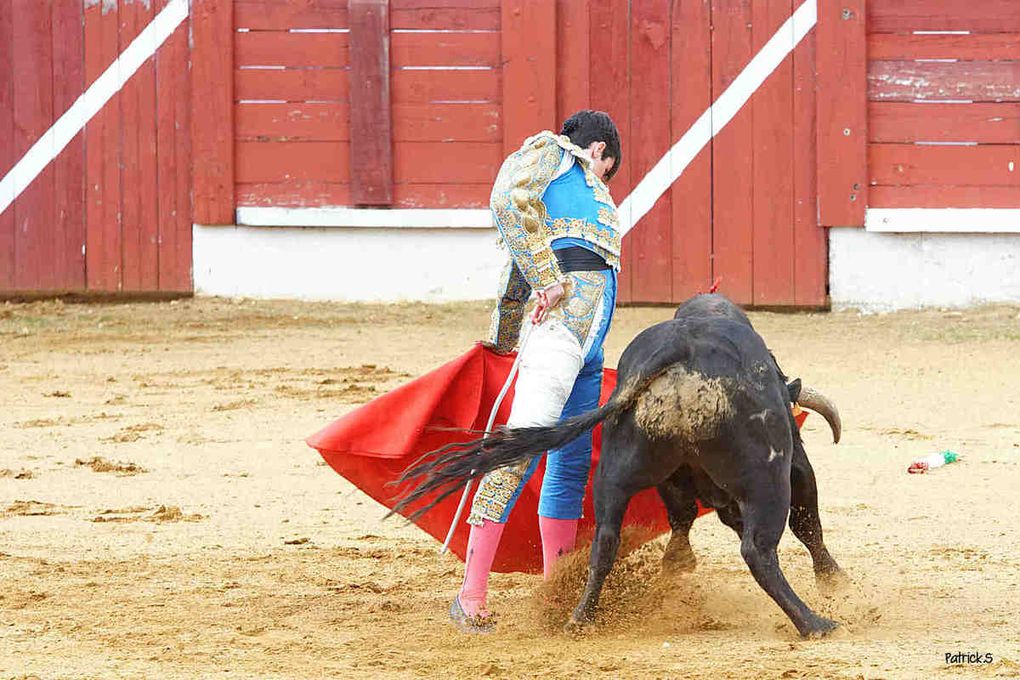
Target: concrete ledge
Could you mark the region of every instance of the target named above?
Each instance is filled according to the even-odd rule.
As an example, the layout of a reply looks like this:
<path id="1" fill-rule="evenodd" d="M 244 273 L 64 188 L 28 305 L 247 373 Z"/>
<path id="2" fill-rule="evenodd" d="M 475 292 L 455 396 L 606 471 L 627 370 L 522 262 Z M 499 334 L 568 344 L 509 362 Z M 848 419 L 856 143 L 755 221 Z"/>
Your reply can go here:
<path id="1" fill-rule="evenodd" d="M 478 300 L 494 298 L 505 254 L 497 248 L 495 229 L 457 229 L 349 228 L 210 226 L 195 225 L 193 231 L 194 277 L 195 293 L 201 295 L 373 302 Z"/>
<path id="2" fill-rule="evenodd" d="M 960 307 L 997 302 L 1020 302 L 1020 234 L 916 233 L 905 234 L 868 232 L 862 229 L 834 228 L 830 230 L 830 297 L 834 309 L 857 308 L 867 311 L 886 311 L 927 307 Z"/>

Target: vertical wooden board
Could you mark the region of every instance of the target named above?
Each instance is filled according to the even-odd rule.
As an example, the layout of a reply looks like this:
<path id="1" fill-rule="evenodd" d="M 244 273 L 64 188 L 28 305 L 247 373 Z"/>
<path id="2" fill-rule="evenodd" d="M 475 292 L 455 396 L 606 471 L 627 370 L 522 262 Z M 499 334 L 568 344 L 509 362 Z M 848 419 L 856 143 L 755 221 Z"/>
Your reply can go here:
<path id="1" fill-rule="evenodd" d="M 722 279 L 719 291 L 735 302 L 746 305 L 753 303 L 753 164 L 753 100 L 747 103 L 715 138 L 713 144 L 713 277 Z M 713 100 L 725 90 L 752 59 L 752 0 L 712 0 L 712 48 Z"/>
<path id="2" fill-rule="evenodd" d="M 157 289 L 158 279 L 157 220 L 155 154 L 155 62 L 150 58 L 144 62 L 120 91 L 122 119 L 121 135 L 122 157 L 121 183 L 125 189 L 122 194 L 122 271 L 123 289 L 129 291 L 152 291 Z M 150 3 L 131 0 L 120 0 L 118 19 L 120 24 L 119 49 L 122 53 L 152 19 L 153 11 Z"/>
<path id="3" fill-rule="evenodd" d="M 548 0 L 501 0 L 501 28 L 502 94 L 504 130 L 504 151 L 506 155 L 516 150 L 526 138 L 544 129 L 560 130 L 556 118 L 556 3 Z"/>
<path id="4" fill-rule="evenodd" d="M 86 282 L 88 290 L 114 292 L 121 290 L 121 200 L 120 166 L 121 160 L 120 135 L 120 99 L 115 95 L 87 125 L 85 134 L 86 152 Z M 91 83 L 118 57 L 118 9 L 115 1 L 85 4 L 85 37 L 84 52 L 86 85 Z"/>
<path id="5" fill-rule="evenodd" d="M 187 292 L 191 290 L 191 241 L 192 225 L 190 159 L 191 136 L 188 122 L 191 109 L 189 94 L 189 57 L 188 40 L 189 28 L 187 20 L 172 34 L 156 54 L 156 104 L 158 211 L 158 286 L 160 291 Z M 159 0 L 157 11 L 163 8 L 168 0 Z"/>
<path id="6" fill-rule="evenodd" d="M 83 290 L 85 286 L 85 267 L 84 256 L 85 234 L 84 197 L 84 134 L 80 132 L 54 160 L 54 229 L 56 236 L 52 257 L 56 274 L 55 287 L 67 290 Z M 54 77 L 52 82 L 54 102 L 54 117 L 60 117 L 84 91 L 84 66 L 82 58 L 83 40 L 82 3 L 56 2 L 52 6 L 52 43 L 54 59 Z"/>
<path id="7" fill-rule="evenodd" d="M 641 87 L 632 88 L 631 143 L 633 148 L 631 155 L 636 185 L 671 147 L 670 116 L 670 67 L 671 9 L 669 0 L 634 0 L 631 4 L 631 70 L 640 76 Z M 666 191 L 630 233 L 630 247 L 632 251 L 631 300 L 640 303 L 667 303 L 672 301 L 672 243 L 670 221 L 672 215 L 670 192 Z"/>
<path id="8" fill-rule="evenodd" d="M 20 159 L 53 123 L 51 17 L 48 2 L 15 3 L 13 16 L 15 27 L 13 43 L 15 157 Z M 51 256 L 54 246 L 54 168 L 49 164 L 22 193 L 14 205 L 15 237 L 14 249 L 16 262 L 14 288 L 20 290 L 46 290 L 54 288 L 55 278 Z"/>
<path id="9" fill-rule="evenodd" d="M 589 92 L 590 70 L 589 36 L 591 31 L 590 14 L 590 0 L 557 0 L 556 7 L 557 35 L 556 39 L 557 69 L 556 81 L 557 111 L 556 122 L 560 122 L 579 110 L 590 108 Z"/>
<path id="10" fill-rule="evenodd" d="M 793 52 L 794 103 L 793 114 L 793 130 L 794 230 L 794 252 L 795 304 L 799 306 L 823 307 L 827 301 L 828 242 L 827 231 L 818 224 L 816 182 L 816 118 L 815 73 L 816 33 L 812 30 Z"/>
<path id="11" fill-rule="evenodd" d="M 16 161 L 14 146 L 14 103 L 13 99 L 14 71 L 9 68 L 0 68 L 0 175 L 6 174 Z M 0 212 L 0 290 L 12 290 L 14 283 L 15 262 L 14 235 L 14 205 L 10 205 L 7 209 Z M 7 64 L 13 63 L 13 0 L 0 0 L 0 63 Z"/>
<path id="12" fill-rule="evenodd" d="M 621 139 L 622 164 L 609 185 L 610 192 L 618 205 L 632 190 L 631 106 L 630 91 L 630 24 L 628 3 L 609 0 L 590 0 L 590 23 L 589 44 L 590 66 L 589 97 L 591 108 L 607 112 L 617 125 Z M 629 234 L 623 243 L 622 266 L 619 278 L 618 300 L 622 303 L 631 303 L 632 250 Z"/>
<path id="13" fill-rule="evenodd" d="M 202 124 L 192 126 L 194 219 L 196 223 L 208 225 L 233 224 L 235 215 L 233 198 L 234 194 L 233 55 L 234 41 L 233 4 L 232 0 L 193 0 L 191 15 L 191 76 L 194 87 L 191 116 Z"/>
<path id="14" fill-rule="evenodd" d="M 352 202 L 359 205 L 383 206 L 392 204 L 394 171 L 390 93 L 390 44 L 388 0 L 351 0 L 349 5 L 351 78 L 350 85 L 350 101 L 351 141 L 350 170 Z"/>
<path id="15" fill-rule="evenodd" d="M 866 57 L 865 0 L 846 0 L 840 3 L 825 2 L 819 3 L 817 33 L 817 180 L 819 219 L 823 226 L 863 226 L 867 197 L 867 110 L 868 66 Z"/>
<path id="16" fill-rule="evenodd" d="M 755 305 L 791 306 L 794 302 L 794 238 L 793 177 L 791 171 L 793 160 L 793 76 L 792 57 L 787 57 L 772 73 L 753 96 L 753 203 L 752 207 L 753 241 L 752 251 L 753 301 Z M 791 0 L 762 0 L 753 4 L 752 49 L 756 54 L 791 15 L 793 7 Z"/>
<path id="17" fill-rule="evenodd" d="M 672 295 L 675 302 L 710 289 L 712 281 L 712 162 L 711 141 L 687 167 L 671 187 L 672 277 Z M 672 11 L 671 78 L 671 111 L 672 143 L 678 141 L 711 104 L 711 0 L 674 0 Z"/>

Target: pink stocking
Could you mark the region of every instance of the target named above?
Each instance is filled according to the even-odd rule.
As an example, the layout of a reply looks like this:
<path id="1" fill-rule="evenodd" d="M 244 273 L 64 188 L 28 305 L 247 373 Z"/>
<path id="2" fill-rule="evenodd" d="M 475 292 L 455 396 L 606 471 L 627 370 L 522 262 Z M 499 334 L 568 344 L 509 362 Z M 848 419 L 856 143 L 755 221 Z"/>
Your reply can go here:
<path id="1" fill-rule="evenodd" d="M 488 578 L 505 524 L 484 520 L 481 526 L 472 525 L 470 531 L 467 552 L 464 581 L 459 596 L 461 605 L 465 613 L 470 616 L 487 615 L 485 608 L 488 585 Z"/>
<path id="2" fill-rule="evenodd" d="M 550 518 L 539 516 L 539 523 L 543 552 L 544 574 L 545 581 L 549 579 L 556 563 L 561 556 L 573 550 L 575 543 L 578 523 L 578 519 L 560 519 Z"/>

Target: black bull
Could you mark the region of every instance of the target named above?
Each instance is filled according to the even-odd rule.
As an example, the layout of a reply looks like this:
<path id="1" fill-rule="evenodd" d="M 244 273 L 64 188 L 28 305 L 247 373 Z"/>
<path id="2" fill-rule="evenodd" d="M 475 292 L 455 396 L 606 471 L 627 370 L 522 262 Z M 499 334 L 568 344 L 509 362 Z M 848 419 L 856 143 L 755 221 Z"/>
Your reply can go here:
<path id="1" fill-rule="evenodd" d="M 618 552 L 622 520 L 631 496 L 644 489 L 656 486 L 666 507 L 672 532 L 664 557 L 664 567 L 691 569 L 695 561 L 687 536 L 696 514 L 696 499 L 716 509 L 720 519 L 741 537 L 741 554 L 759 585 L 786 613 L 803 637 L 822 636 L 838 625 L 814 613 L 794 592 L 780 569 L 776 549 L 788 518 L 793 533 L 810 551 L 817 580 L 824 586 L 846 578 L 824 545 L 818 511 L 816 481 L 790 408 L 798 400 L 824 414 L 838 442 L 841 426 L 835 408 L 819 394 L 800 387 L 799 380 L 789 384 L 744 312 L 720 295 L 700 295 L 682 304 L 672 320 L 647 328 L 628 345 L 618 365 L 618 385 L 605 406 L 552 426 L 499 430 L 487 438 L 447 447 L 424 457 L 404 474 L 400 481 L 418 481 L 394 511 L 403 510 L 430 493 L 437 495 L 412 515 L 417 516 L 465 485 L 467 480 L 565 444 L 604 421 L 601 459 L 594 477 L 595 532 L 586 587 L 567 627 L 580 626 L 592 622 L 600 593 Z"/>

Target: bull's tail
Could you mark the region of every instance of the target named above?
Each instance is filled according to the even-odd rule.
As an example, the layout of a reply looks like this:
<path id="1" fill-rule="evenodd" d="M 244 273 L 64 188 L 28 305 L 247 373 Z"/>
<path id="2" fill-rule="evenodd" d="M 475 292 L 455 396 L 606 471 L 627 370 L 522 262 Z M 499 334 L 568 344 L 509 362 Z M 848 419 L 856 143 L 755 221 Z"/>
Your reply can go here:
<path id="1" fill-rule="evenodd" d="M 400 513 L 426 496 L 435 493 L 435 497 L 409 515 L 409 519 L 415 519 L 466 485 L 468 481 L 505 466 L 512 465 L 566 444 L 587 432 L 604 420 L 623 412 L 633 403 L 636 391 L 628 390 L 626 395 L 615 393 L 606 405 L 593 411 L 564 420 L 553 426 L 540 427 L 502 428 L 485 437 L 466 442 L 452 444 L 425 454 L 404 472 L 397 484 L 412 481 L 417 482 L 401 499 L 389 514 Z"/>

